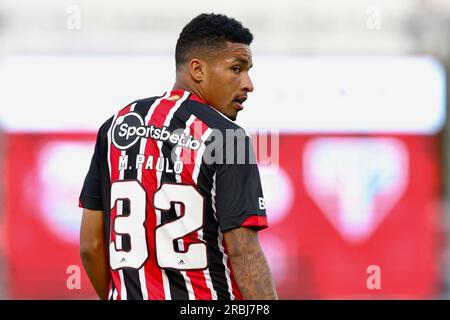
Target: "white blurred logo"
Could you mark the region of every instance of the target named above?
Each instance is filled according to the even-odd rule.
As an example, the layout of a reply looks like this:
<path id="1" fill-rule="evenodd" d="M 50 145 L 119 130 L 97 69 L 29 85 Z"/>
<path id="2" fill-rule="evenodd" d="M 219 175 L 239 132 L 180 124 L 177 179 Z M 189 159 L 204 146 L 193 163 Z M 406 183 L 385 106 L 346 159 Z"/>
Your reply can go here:
<path id="1" fill-rule="evenodd" d="M 332 224 L 347 241 L 357 243 L 364 241 L 373 233 L 404 193 L 408 182 L 408 154 L 404 145 L 398 140 L 391 138 L 321 138 L 313 140 L 306 145 L 304 153 L 304 177 L 306 190 Z"/>
<path id="2" fill-rule="evenodd" d="M 82 213 L 78 206 L 78 198 L 83 184 L 84 178 L 87 174 L 94 147 L 93 143 L 87 142 L 53 142 L 44 146 L 40 152 L 39 174 L 40 186 L 39 184 L 40 196 L 40 211 L 47 227 L 56 235 L 60 238 L 70 243 L 77 244 L 79 241 L 79 233 Z"/>

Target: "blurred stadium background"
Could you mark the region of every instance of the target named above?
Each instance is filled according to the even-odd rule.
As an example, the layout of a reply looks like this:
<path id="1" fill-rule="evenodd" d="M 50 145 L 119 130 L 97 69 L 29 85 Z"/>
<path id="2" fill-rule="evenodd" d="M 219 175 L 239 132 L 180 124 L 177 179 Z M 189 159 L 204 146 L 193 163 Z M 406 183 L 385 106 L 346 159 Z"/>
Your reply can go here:
<path id="1" fill-rule="evenodd" d="M 82 270 L 80 289 L 66 286 L 73 266 L 82 266 L 77 252 L 81 209 L 77 208 L 79 192 L 90 160 L 97 129 L 115 110 L 136 99 L 156 95 L 171 88 L 174 78 L 174 47 L 180 31 L 188 21 L 201 12 L 225 13 L 240 20 L 254 33 L 254 67 L 252 71 L 255 88 L 237 122 L 252 132 L 263 129 L 279 131 L 279 168 L 260 166 L 271 228 L 261 233 L 261 238 L 278 287 L 280 299 L 449 299 L 450 295 L 449 123 L 447 119 L 449 85 L 446 77 L 450 68 L 450 0 L 343 0 L 338 2 L 319 0 L 237 1 L 174 1 L 0 0 L 0 164 L 2 175 L 0 194 L 0 299 L 87 299 L 96 297 Z M 380 269 L 380 287 L 374 289 L 367 285 L 373 266 Z"/>

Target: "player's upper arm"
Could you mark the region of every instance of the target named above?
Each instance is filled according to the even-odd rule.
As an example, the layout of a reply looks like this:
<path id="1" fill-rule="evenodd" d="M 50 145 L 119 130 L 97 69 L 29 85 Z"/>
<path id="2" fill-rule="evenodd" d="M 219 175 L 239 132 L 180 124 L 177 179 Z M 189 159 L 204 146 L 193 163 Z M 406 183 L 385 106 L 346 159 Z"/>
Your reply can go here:
<path id="1" fill-rule="evenodd" d="M 112 118 L 109 118 L 100 128 L 98 132 L 93 155 L 91 161 L 88 172 L 85 178 L 79 199 L 79 207 L 94 210 L 103 210 L 102 185 L 110 182 L 106 181 L 107 177 L 105 173 L 107 140 L 107 131 L 112 122 Z"/>
<path id="2" fill-rule="evenodd" d="M 228 254 L 230 258 L 237 257 L 250 254 L 261 249 L 258 237 L 258 231 L 254 229 L 245 227 L 240 227 L 224 232 L 224 238 L 227 248 Z"/>
<path id="3" fill-rule="evenodd" d="M 81 225 L 80 234 L 80 251 L 82 255 L 86 255 L 90 253 L 104 248 L 105 244 L 105 237 L 104 218 L 103 220 L 104 215 L 102 211 L 97 210 L 83 209 L 82 221 Z"/>
<path id="4" fill-rule="evenodd" d="M 222 162 L 217 167 L 215 179 L 215 203 L 218 221 L 222 232 L 240 227 L 250 227 L 261 230 L 267 227 L 267 220 L 261 183 L 259 172 L 250 137 L 243 131 L 237 139 L 227 139 L 223 148 L 226 151 Z M 232 147 L 228 146 L 232 143 Z"/>

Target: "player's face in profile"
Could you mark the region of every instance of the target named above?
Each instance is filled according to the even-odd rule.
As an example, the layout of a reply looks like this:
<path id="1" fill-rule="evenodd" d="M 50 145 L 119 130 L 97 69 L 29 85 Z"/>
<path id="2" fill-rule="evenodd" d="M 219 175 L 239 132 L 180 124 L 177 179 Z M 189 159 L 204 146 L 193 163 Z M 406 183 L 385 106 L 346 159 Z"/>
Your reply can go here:
<path id="1" fill-rule="evenodd" d="M 210 104 L 232 120 L 236 120 L 237 113 L 243 109 L 243 104 L 247 97 L 248 92 L 252 92 L 254 88 L 248 72 L 252 65 L 252 54 L 249 46 L 244 44 L 227 42 L 227 49 L 219 53 L 211 62 L 208 69 L 208 100 Z"/>

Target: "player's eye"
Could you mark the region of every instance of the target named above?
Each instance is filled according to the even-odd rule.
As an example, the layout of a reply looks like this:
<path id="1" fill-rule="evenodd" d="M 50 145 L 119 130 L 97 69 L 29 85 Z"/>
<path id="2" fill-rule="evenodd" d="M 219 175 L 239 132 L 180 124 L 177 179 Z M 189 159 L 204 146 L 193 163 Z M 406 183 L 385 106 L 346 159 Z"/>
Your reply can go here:
<path id="1" fill-rule="evenodd" d="M 240 66 L 235 66 L 230 69 L 232 69 L 234 73 L 239 73 L 241 70 Z"/>

